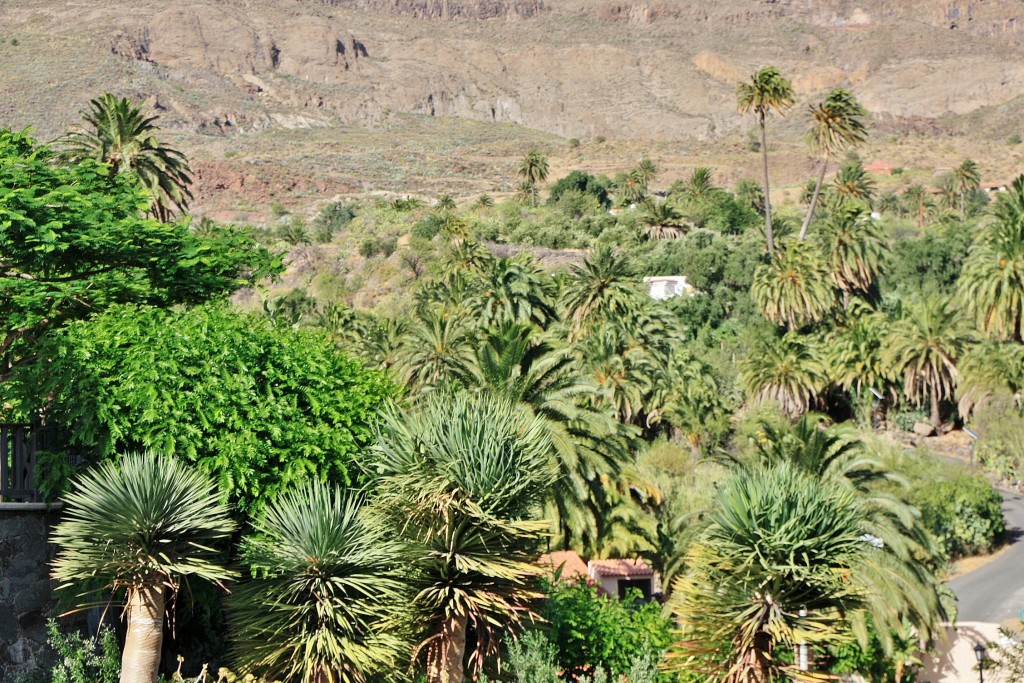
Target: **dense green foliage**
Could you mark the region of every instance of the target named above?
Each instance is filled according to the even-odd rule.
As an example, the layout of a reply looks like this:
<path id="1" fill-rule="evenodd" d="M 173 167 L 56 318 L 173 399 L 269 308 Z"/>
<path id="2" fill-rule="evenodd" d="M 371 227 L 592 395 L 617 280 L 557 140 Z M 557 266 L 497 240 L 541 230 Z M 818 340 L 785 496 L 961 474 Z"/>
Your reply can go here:
<path id="1" fill-rule="evenodd" d="M 1002 511 L 1002 496 L 980 475 L 963 474 L 951 480 L 940 480 L 923 483 L 913 494 L 912 501 L 920 508 L 923 522 L 940 543 L 947 558 L 951 560 L 970 555 L 990 552 L 1002 539 L 1005 529 Z"/>
<path id="2" fill-rule="evenodd" d="M 118 305 L 90 320 L 75 322 L 49 335 L 40 351 L 50 362 L 29 368 L 9 384 L 27 407 L 43 409 L 51 421 L 75 427 L 63 433 L 68 447 L 94 462 L 137 448 L 154 448 L 194 464 L 214 477 L 222 495 L 249 512 L 294 483 L 313 477 L 349 484 L 354 481 L 353 459 L 372 442 L 371 426 L 382 403 L 395 393 L 388 379 L 337 352 L 328 338 L 313 331 L 273 327 L 268 321 L 235 314 L 220 304 L 184 310 Z M 44 405 L 28 403 L 37 396 L 48 397 Z M 50 491 L 60 490 L 62 481 L 50 481 Z"/>
<path id="3" fill-rule="evenodd" d="M 108 626 L 102 628 L 96 638 L 86 637 L 79 633 L 64 634 L 59 631 L 56 620 L 50 619 L 47 623 L 48 644 L 58 657 L 51 673 L 51 683 L 117 683 L 120 671 L 120 649 L 114 630 Z"/>
<path id="4" fill-rule="evenodd" d="M 637 660 L 646 657 L 657 661 L 673 641 L 673 624 L 662 613 L 661 606 L 655 602 L 641 603 L 627 597 L 623 600 L 613 599 L 600 595 L 596 587 L 581 581 L 563 581 L 550 584 L 540 610 L 541 615 L 547 623 L 547 637 L 556 649 L 556 661 L 562 671 L 573 677 L 578 677 L 598 666 L 614 676 L 626 674 Z"/>
<path id="5" fill-rule="evenodd" d="M 160 306 L 196 303 L 226 295 L 240 286 L 280 271 L 281 263 L 243 231 L 221 228 L 201 237 L 189 231 L 185 223 L 162 223 L 142 218 L 149 199 L 134 175 L 114 173 L 109 167 L 90 158 L 67 167 L 55 166 L 50 148 L 36 145 L 28 135 L 0 129 L 0 277 L 0 316 L 5 326 L 0 340 L 1 372 L 37 358 L 31 343 L 47 330 L 58 327 L 68 320 L 85 317 L 118 303 L 132 302 Z"/>

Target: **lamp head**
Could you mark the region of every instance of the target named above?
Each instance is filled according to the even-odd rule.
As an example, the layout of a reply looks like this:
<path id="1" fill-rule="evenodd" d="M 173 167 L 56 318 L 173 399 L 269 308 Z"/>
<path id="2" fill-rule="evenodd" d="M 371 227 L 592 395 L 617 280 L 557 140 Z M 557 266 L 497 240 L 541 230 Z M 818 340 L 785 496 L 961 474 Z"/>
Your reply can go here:
<path id="1" fill-rule="evenodd" d="M 973 647 L 976 657 L 976 658 L 979 663 L 983 661 L 985 657 L 986 652 L 986 648 L 984 644 L 978 643 Z"/>

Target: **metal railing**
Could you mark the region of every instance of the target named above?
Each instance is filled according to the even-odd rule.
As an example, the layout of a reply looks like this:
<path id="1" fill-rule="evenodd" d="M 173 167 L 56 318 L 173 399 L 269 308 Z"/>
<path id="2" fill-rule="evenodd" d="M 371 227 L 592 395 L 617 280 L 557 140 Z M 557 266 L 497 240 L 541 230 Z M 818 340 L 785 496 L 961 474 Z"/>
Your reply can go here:
<path id="1" fill-rule="evenodd" d="M 0 502 L 38 503 L 44 501 L 36 485 L 36 471 L 40 452 L 47 450 L 51 445 L 50 430 L 40 426 L 27 423 L 0 423 Z"/>

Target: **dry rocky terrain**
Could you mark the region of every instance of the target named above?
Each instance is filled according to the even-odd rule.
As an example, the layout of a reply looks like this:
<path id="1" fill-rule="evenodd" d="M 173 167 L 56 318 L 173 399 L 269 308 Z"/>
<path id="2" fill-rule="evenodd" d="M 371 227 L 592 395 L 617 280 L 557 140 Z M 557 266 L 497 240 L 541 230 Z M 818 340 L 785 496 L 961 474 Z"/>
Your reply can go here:
<path id="1" fill-rule="evenodd" d="M 89 99 L 106 90 L 146 101 L 161 115 L 167 138 L 190 154 L 197 171 L 198 208 L 228 217 L 255 215 L 272 199 L 295 204 L 326 196 L 375 190 L 460 195 L 511 190 L 516 160 L 533 146 L 550 154 L 554 173 L 580 166 L 605 173 L 627 168 L 646 153 L 655 157 L 669 182 L 697 164 L 714 165 L 721 183 L 756 174 L 756 157 L 746 145 L 753 119 L 736 114 L 735 84 L 763 64 L 775 64 L 794 81 L 801 104 L 774 128 L 781 184 L 797 184 L 810 173 L 812 161 L 801 142 L 804 105 L 836 85 L 850 88 L 873 114 L 874 137 L 864 156 L 889 160 L 926 176 L 971 154 L 981 162 L 986 179 L 1001 180 L 1019 171 L 1022 152 L 1005 141 L 1019 131 L 1024 77 L 1024 5 L 1012 0 L 666 0 L 634 3 L 611 0 L 203 0 L 175 3 L 146 0 L 0 0 L 0 126 L 32 126 L 47 140 L 73 125 Z"/>

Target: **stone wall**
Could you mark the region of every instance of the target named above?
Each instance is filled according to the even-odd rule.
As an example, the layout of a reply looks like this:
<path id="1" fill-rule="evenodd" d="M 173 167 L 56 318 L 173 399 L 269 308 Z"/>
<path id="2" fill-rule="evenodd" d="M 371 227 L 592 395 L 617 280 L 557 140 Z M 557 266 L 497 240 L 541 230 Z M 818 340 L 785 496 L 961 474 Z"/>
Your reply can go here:
<path id="1" fill-rule="evenodd" d="M 48 573 L 54 550 L 47 542 L 48 529 L 57 521 L 59 514 L 42 504 L 0 503 L 0 683 L 9 683 L 22 673 L 38 671 L 47 665 L 45 624 L 48 617 L 55 613 Z"/>

